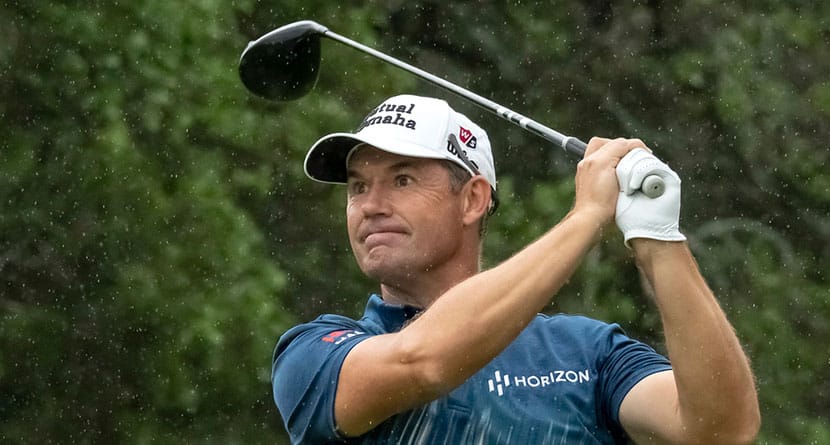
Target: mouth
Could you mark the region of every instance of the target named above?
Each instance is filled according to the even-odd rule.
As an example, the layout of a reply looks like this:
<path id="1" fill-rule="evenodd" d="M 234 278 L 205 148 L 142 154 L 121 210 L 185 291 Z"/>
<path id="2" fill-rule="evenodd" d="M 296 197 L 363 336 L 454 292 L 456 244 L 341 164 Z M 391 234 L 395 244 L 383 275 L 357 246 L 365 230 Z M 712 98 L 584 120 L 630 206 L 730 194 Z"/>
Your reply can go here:
<path id="1" fill-rule="evenodd" d="M 390 239 L 404 235 L 404 233 L 399 231 L 376 231 L 368 234 L 363 238 L 362 243 L 367 244 L 373 242 Z"/>
<path id="2" fill-rule="evenodd" d="M 383 244 L 391 242 L 400 237 L 406 235 L 406 233 L 403 229 L 396 227 L 373 227 L 375 228 L 370 228 L 360 235 L 360 242 L 368 246 L 372 245 Z"/>

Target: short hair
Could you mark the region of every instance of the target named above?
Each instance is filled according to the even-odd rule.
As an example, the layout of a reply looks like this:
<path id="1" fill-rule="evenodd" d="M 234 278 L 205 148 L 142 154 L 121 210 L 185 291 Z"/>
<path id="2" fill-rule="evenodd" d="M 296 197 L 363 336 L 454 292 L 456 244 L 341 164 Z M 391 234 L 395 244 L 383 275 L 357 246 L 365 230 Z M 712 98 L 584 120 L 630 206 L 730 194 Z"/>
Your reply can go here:
<path id="1" fill-rule="evenodd" d="M 463 187 L 472 177 L 469 171 L 452 161 L 444 160 L 442 163 L 449 173 L 450 187 L 451 192 L 455 194 L 459 193 Z M 487 230 L 487 221 L 495 209 L 497 199 L 495 195 L 495 190 L 491 188 L 491 201 L 490 208 L 482 217 L 480 221 L 479 232 L 479 236 L 483 239 Z"/>

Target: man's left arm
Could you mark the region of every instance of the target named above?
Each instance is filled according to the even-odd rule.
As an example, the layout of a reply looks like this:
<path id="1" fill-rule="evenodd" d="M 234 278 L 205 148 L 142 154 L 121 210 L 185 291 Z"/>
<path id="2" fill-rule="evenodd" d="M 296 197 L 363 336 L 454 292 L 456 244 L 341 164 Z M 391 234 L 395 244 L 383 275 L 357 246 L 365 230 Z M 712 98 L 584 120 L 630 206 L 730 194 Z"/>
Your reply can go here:
<path id="1" fill-rule="evenodd" d="M 620 406 L 620 422 L 637 444 L 655 443 L 745 444 L 754 441 L 760 425 L 760 417 L 755 386 L 749 363 L 731 326 L 699 271 L 696 263 L 685 242 L 670 242 L 638 238 L 631 241 L 637 261 L 654 290 L 656 303 L 660 312 L 672 371 L 654 374 L 642 380 L 630 390 Z"/>
<path id="2" fill-rule="evenodd" d="M 620 189 L 615 218 L 628 246 L 633 249 L 638 265 L 651 285 L 661 318 L 672 371 L 656 373 L 641 380 L 627 394 L 620 405 L 619 418 L 624 429 L 637 443 L 698 444 L 745 444 L 753 441 L 761 424 L 754 379 L 748 361 L 730 324 L 704 279 L 678 227 L 680 206 L 680 180 L 676 173 L 646 150 L 634 150 L 616 166 Z M 636 191 L 643 179 L 652 175 L 660 175 L 666 186 L 662 196 L 652 199 Z"/>

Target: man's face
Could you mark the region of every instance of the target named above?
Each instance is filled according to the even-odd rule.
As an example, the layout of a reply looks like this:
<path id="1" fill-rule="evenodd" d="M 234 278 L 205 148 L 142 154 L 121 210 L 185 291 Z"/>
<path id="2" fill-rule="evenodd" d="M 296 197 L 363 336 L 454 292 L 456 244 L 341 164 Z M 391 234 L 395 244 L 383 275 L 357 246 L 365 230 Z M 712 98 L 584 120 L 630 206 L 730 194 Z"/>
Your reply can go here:
<path id="1" fill-rule="evenodd" d="M 446 267 L 453 263 L 461 248 L 462 216 L 463 202 L 461 195 L 451 192 L 448 170 L 438 160 L 406 157 L 364 146 L 354 153 L 349 160 L 347 190 L 347 218 L 350 243 L 361 270 L 370 277 L 392 286 L 403 286 L 409 281 L 419 279 L 426 272 Z"/>

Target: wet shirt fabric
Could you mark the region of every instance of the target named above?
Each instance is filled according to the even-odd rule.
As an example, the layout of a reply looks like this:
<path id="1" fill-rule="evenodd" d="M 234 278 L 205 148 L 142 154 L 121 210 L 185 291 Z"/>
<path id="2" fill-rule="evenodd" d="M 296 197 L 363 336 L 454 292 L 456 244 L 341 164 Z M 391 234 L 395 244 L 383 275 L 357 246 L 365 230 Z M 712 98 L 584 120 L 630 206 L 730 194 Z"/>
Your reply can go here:
<path id="1" fill-rule="evenodd" d="M 352 347 L 371 336 L 399 331 L 419 311 L 411 307 L 386 304 L 378 295 L 369 298 L 363 318 L 356 320 L 336 315 L 324 315 L 311 322 L 294 327 L 281 337 L 275 350 L 272 372 L 274 399 L 294 444 L 605 444 L 628 443 L 619 422 L 618 411 L 624 396 L 641 379 L 651 374 L 670 369 L 668 360 L 648 346 L 626 336 L 619 326 L 573 315 L 538 316 L 500 355 L 448 395 L 419 408 L 393 416 L 368 433 L 356 438 L 345 438 L 337 431 L 334 419 L 334 398 L 341 365 Z"/>

